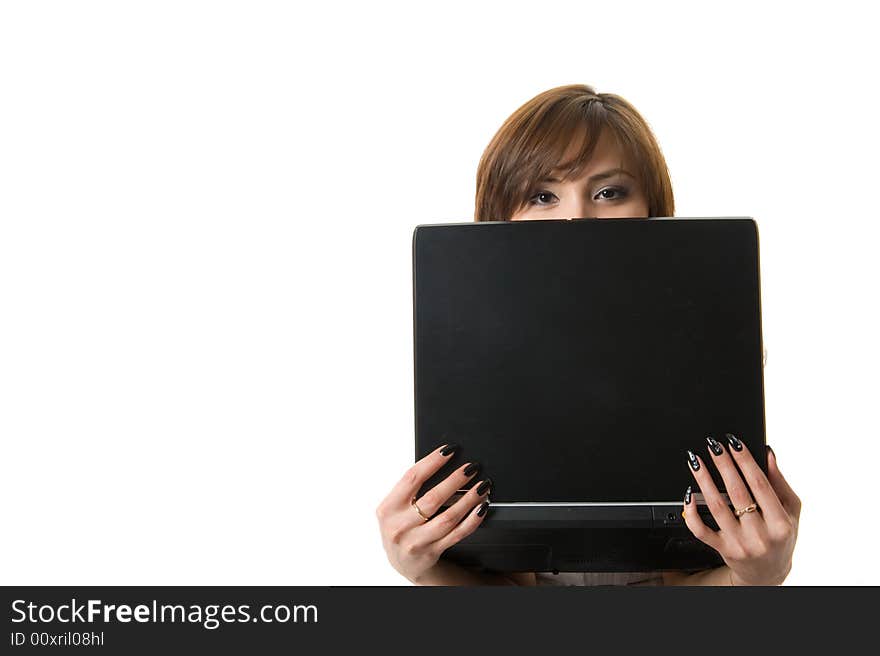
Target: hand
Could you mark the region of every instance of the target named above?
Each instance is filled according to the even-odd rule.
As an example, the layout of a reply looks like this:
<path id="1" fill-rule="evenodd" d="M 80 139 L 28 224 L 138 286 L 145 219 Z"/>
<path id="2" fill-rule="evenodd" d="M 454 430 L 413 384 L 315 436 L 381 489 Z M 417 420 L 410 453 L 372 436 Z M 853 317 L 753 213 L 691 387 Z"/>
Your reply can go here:
<path id="1" fill-rule="evenodd" d="M 689 452 L 691 471 L 720 530 L 715 531 L 706 526 L 698 514 L 695 503 L 685 504 L 684 521 L 694 536 L 719 552 L 730 570 L 730 582 L 734 585 L 777 585 L 783 582 L 790 570 L 793 552 L 797 538 L 801 501 L 778 470 L 774 452 L 768 448 L 768 476 L 764 474 L 744 444 L 734 436 L 728 434 L 729 450 L 716 441 L 710 441 L 709 453 L 724 482 L 730 501 L 735 509 L 742 509 L 756 502 L 759 510 L 743 514 L 737 518 L 719 492 L 710 474 L 699 457 Z"/>
<path id="2" fill-rule="evenodd" d="M 418 461 L 409 469 L 376 509 L 384 548 L 392 566 L 405 577 L 415 583 L 427 578 L 435 579 L 432 572 L 443 552 L 473 532 L 482 522 L 486 514 L 480 516 L 474 508 L 482 503 L 489 492 L 491 481 L 487 479 L 480 485 L 475 485 L 463 496 L 441 513 L 434 515 L 463 485 L 474 477 L 479 466 L 463 465 L 415 501 L 419 509 L 429 520 L 423 519 L 412 503 L 414 496 L 423 484 L 448 461 L 455 448 L 454 446 L 443 456 L 441 447 Z M 470 467 L 468 474 L 463 473 Z"/>

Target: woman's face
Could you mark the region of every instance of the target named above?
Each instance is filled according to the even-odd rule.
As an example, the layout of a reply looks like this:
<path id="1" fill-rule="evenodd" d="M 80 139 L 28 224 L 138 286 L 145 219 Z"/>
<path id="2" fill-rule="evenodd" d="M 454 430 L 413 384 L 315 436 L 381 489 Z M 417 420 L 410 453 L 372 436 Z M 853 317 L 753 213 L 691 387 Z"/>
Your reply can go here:
<path id="1" fill-rule="evenodd" d="M 603 132 L 597 143 L 591 159 L 586 163 L 580 178 L 561 181 L 558 172 L 554 171 L 549 179 L 539 182 L 538 187 L 534 189 L 527 204 L 513 215 L 510 220 L 586 218 L 648 218 L 648 203 L 641 185 L 636 179 L 631 162 L 626 162 L 621 151 L 607 132 Z M 565 155 L 563 162 L 570 161 L 577 152 L 573 146 Z"/>

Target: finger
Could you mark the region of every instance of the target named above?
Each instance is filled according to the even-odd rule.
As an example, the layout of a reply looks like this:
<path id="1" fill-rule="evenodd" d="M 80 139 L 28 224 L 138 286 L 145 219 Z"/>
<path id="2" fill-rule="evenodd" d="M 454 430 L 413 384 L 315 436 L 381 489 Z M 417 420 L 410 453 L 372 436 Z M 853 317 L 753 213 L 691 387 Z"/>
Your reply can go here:
<path id="1" fill-rule="evenodd" d="M 455 529 L 458 524 L 476 506 L 481 502 L 487 499 L 491 491 L 491 480 L 487 479 L 473 486 L 453 504 L 416 529 L 421 539 L 431 543 L 444 538 Z"/>
<path id="2" fill-rule="evenodd" d="M 478 463 L 466 463 L 451 474 L 416 500 L 418 507 L 422 514 L 431 517 L 440 509 L 443 504 L 476 475 L 480 467 Z M 420 518 L 416 512 L 415 516 Z"/>
<path id="3" fill-rule="evenodd" d="M 445 551 L 465 538 L 476 530 L 488 514 L 489 503 L 485 495 L 477 495 L 475 487 L 471 490 L 452 506 L 429 522 L 428 525 L 455 509 L 451 517 L 445 520 L 447 526 L 451 525 L 450 529 L 435 542 L 433 547 L 439 557 Z M 446 527 L 437 526 L 429 528 L 426 524 L 422 529 L 445 531 Z M 456 508 L 459 504 L 462 508 Z"/>
<path id="4" fill-rule="evenodd" d="M 704 523 L 698 512 L 697 504 L 692 498 L 692 486 L 688 486 L 685 495 L 682 513 L 686 525 L 693 535 L 698 539 L 718 551 L 721 545 L 721 540 L 716 531 L 713 530 Z"/>
<path id="5" fill-rule="evenodd" d="M 412 498 L 418 491 L 426 480 L 442 468 L 448 461 L 457 448 L 456 444 L 448 444 L 438 448 L 413 464 L 393 488 L 386 498 L 382 503 L 392 508 L 398 508 L 411 503 Z"/>
<path id="6" fill-rule="evenodd" d="M 778 468 L 775 453 L 771 447 L 767 446 L 768 454 L 768 477 L 770 482 L 786 511 L 792 516 L 799 520 L 801 508 L 801 500 L 788 483 Z"/>
<path id="7" fill-rule="evenodd" d="M 741 509 L 751 505 L 754 501 L 750 492 L 731 456 L 721 443 L 710 436 L 707 439 L 709 453 L 713 463 L 721 475 L 729 499 L 735 509 Z M 757 513 L 746 513 L 739 520 L 749 522 L 761 519 L 761 515 Z M 745 519 L 749 515 L 753 517 Z"/>
<path id="8" fill-rule="evenodd" d="M 756 462 L 745 444 L 734 435 L 727 433 L 726 437 L 731 449 L 731 455 L 742 473 L 766 521 L 778 521 L 787 520 L 787 515 L 775 491 L 767 478 Z"/>
<path id="9" fill-rule="evenodd" d="M 729 508 L 727 502 L 718 490 L 708 470 L 699 456 L 688 450 L 688 459 L 691 472 L 696 480 L 703 495 L 709 510 L 722 532 L 736 534 L 740 531 L 741 527 Z"/>

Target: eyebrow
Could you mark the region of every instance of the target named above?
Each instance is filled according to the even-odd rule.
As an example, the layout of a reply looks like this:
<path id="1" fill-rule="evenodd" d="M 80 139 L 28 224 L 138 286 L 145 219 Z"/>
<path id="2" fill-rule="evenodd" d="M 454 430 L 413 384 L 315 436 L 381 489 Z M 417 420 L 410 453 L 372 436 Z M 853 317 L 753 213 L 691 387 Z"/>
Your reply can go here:
<path id="1" fill-rule="evenodd" d="M 620 168 L 616 168 L 614 169 L 610 169 L 606 171 L 595 174 L 588 179 L 588 182 L 593 183 L 609 178 L 621 173 L 635 179 L 633 175 L 624 169 Z M 540 180 L 541 183 L 547 182 L 552 183 L 558 183 L 562 181 L 557 178 L 552 177 L 548 177 Z"/>

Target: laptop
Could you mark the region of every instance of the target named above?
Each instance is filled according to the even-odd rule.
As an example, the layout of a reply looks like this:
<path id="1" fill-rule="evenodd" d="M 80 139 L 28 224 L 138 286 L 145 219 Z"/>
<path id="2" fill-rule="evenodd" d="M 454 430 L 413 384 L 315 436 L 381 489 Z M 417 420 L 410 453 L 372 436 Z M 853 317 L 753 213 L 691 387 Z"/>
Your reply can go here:
<path id="1" fill-rule="evenodd" d="M 480 462 L 480 471 L 440 511 L 485 477 L 492 478 L 489 513 L 476 531 L 445 551 L 442 558 L 488 571 L 580 572 L 693 571 L 724 564 L 718 553 L 692 536 L 681 517 L 683 494 L 690 484 L 703 522 L 717 530 L 687 463 L 688 448 L 702 457 L 722 494 L 726 489 L 708 454 L 706 437 L 711 435 L 726 445 L 727 432 L 743 441 L 766 473 L 758 235 L 753 218 L 654 218 L 449 223 L 416 226 L 413 236 L 415 459 L 421 458 L 447 442 L 460 445 L 448 464 L 421 487 L 418 497 L 466 462 Z"/>

